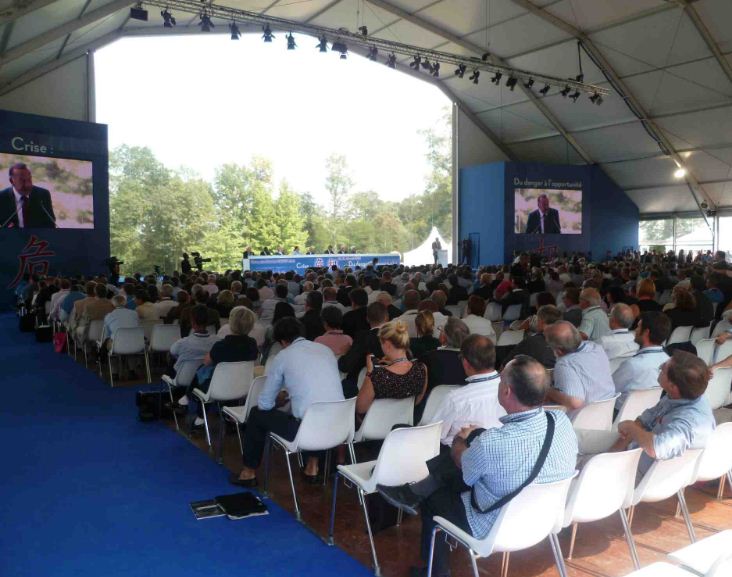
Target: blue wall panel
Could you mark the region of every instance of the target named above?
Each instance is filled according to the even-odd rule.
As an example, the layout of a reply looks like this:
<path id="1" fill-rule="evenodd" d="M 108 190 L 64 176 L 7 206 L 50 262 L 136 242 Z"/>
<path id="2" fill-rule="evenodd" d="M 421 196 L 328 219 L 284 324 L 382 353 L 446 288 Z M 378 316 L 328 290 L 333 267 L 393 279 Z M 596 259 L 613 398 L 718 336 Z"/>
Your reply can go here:
<path id="1" fill-rule="evenodd" d="M 471 234 L 476 233 L 480 235 L 478 254 L 472 257 L 479 263 L 501 262 L 503 258 L 505 226 L 502 216 L 505 212 L 505 163 L 492 163 L 461 169 L 460 174 L 460 191 L 470 191 L 465 194 L 460 193 L 459 202 L 460 239 L 466 238 Z"/>

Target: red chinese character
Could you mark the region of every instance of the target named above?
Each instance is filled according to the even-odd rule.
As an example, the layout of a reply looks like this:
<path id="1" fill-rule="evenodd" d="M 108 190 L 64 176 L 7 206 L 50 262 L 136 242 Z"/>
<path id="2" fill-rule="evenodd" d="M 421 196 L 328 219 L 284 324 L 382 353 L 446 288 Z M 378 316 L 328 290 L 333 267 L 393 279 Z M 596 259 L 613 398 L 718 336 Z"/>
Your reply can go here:
<path id="1" fill-rule="evenodd" d="M 25 274 L 30 274 L 47 275 L 49 268 L 49 262 L 45 257 L 55 256 L 55 252 L 47 249 L 49 242 L 39 239 L 33 234 L 18 256 L 19 262 L 18 273 L 8 286 L 8 288 L 14 288 L 18 284 Z"/>

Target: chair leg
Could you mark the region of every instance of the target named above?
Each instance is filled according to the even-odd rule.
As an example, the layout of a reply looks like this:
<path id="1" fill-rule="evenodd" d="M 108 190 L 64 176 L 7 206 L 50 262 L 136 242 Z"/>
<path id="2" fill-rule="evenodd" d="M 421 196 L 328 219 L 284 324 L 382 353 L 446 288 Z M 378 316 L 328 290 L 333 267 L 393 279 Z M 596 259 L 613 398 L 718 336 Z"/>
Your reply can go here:
<path id="1" fill-rule="evenodd" d="M 265 471 L 263 489 L 263 496 L 268 497 L 269 495 L 269 490 L 270 464 L 272 456 L 272 443 L 268 434 L 265 441 L 264 454 L 264 467 Z"/>
<path id="2" fill-rule="evenodd" d="M 83 345 L 84 352 L 85 364 L 85 368 L 88 367 L 88 349 L 86 341 L 84 341 L 84 347 Z"/>
<path id="3" fill-rule="evenodd" d="M 204 419 L 204 423 L 209 450 L 213 449 L 212 448 L 211 438 L 210 434 L 208 421 L 207 416 L 207 410 L 206 403 L 202 401 L 202 410 Z"/>
<path id="4" fill-rule="evenodd" d="M 469 551 L 469 557 L 470 557 L 473 574 L 473 577 L 480 577 L 478 568 L 477 563 L 477 559 L 475 555 L 472 551 Z"/>
<path id="5" fill-rule="evenodd" d="M 726 480 L 726 476 L 722 476 L 719 480 L 719 484 L 717 494 L 717 500 L 722 500 L 724 495 L 725 484 Z"/>
<path id="6" fill-rule="evenodd" d="M 225 422 L 224 417 L 222 411 L 221 403 L 217 401 L 216 406 L 218 411 L 219 431 L 219 436 L 217 454 L 217 463 L 222 465 L 223 461 L 223 446 L 225 438 Z"/>
<path id="7" fill-rule="evenodd" d="M 323 481 L 322 485 L 325 486 L 327 485 L 328 472 L 330 467 L 330 460 L 332 452 L 331 450 L 326 450 L 325 452 L 322 475 L 323 473 Z"/>
<path id="8" fill-rule="evenodd" d="M 630 529 L 632 526 L 634 515 L 635 510 L 635 506 L 631 506 L 629 509 L 628 516 L 628 525 Z"/>
<path id="9" fill-rule="evenodd" d="M 510 560 L 510 552 L 503 552 L 502 556 L 501 567 L 501 577 L 507 577 Z"/>
<path id="10" fill-rule="evenodd" d="M 290 459 L 291 453 L 285 450 L 284 452 L 286 460 L 291 488 L 292 492 L 295 510 L 296 518 L 299 522 L 302 522 L 302 518 L 297 497 L 296 492 Z"/>
<path id="11" fill-rule="evenodd" d="M 147 351 L 145 349 L 144 354 L 146 368 L 147 384 L 151 383 L 151 375 L 149 359 Z"/>
<path id="12" fill-rule="evenodd" d="M 636 547 L 626 513 L 621 507 L 619 511 L 626 539 L 629 549 L 632 561 L 636 570 L 640 570 L 640 564 Z"/>
<path id="13" fill-rule="evenodd" d="M 334 481 L 332 499 L 330 518 L 329 530 L 327 543 L 330 547 L 334 545 L 334 528 L 336 508 L 337 497 L 337 493 L 339 481 L 340 476 L 338 470 L 334 476 Z"/>
<path id="14" fill-rule="evenodd" d="M 374 566 L 374 572 L 377 577 L 381 576 L 380 568 L 378 564 L 378 560 L 374 542 L 374 540 L 367 509 L 366 496 L 362 490 L 363 489 L 357 488 L 362 497 L 362 501 L 361 501 L 369 538 Z M 434 532 L 433 534 L 433 541 L 434 539 Z"/>
<path id="15" fill-rule="evenodd" d="M 693 526 L 685 499 L 683 487 L 678 493 L 678 498 L 681 509 L 690 539 L 692 543 L 696 543 L 696 538 L 695 531 Z"/>
<path id="16" fill-rule="evenodd" d="M 175 403 L 173 395 L 173 387 L 168 385 L 168 389 L 171 405 L 172 412 L 173 414 L 176 431 L 180 431 L 179 424 L 175 407 Z"/>
<path id="17" fill-rule="evenodd" d="M 572 558 L 577 533 L 578 523 L 574 522 L 572 526 L 571 536 L 569 550 L 567 557 L 568 560 L 571 560 Z"/>
<path id="18" fill-rule="evenodd" d="M 114 386 L 113 375 L 112 361 L 111 358 L 111 354 L 108 354 L 108 361 L 110 380 L 110 385 L 113 389 Z"/>
<path id="19" fill-rule="evenodd" d="M 554 556 L 557 569 L 561 577 L 567 577 L 567 573 L 566 568 L 562 554 L 560 545 L 558 537 L 556 534 L 549 534 L 549 540 L 551 545 Z"/>
<path id="20" fill-rule="evenodd" d="M 240 447 L 240 451 L 243 457 L 243 445 L 241 435 L 241 426 L 239 422 L 235 421 L 238 442 Z"/>
<path id="21" fill-rule="evenodd" d="M 397 511 L 397 516 L 396 527 L 401 526 L 401 525 L 403 518 L 403 511 L 400 507 Z"/>

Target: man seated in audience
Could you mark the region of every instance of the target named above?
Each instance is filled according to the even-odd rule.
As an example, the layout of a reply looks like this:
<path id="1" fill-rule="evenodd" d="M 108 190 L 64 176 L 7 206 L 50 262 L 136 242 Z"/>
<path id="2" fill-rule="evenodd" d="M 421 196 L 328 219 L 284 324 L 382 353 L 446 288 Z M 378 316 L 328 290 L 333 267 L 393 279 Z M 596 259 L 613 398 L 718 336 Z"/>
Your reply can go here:
<path id="1" fill-rule="evenodd" d="M 159 319 L 158 312 L 154 304 L 149 301 L 148 292 L 142 287 L 138 287 L 134 293 L 135 297 L 136 311 L 141 322 L 148 321 L 155 321 Z"/>
<path id="2" fill-rule="evenodd" d="M 188 336 L 191 330 L 191 315 L 194 306 L 201 305 L 206 306 L 208 318 L 207 326 L 213 326 L 215 331 L 218 331 L 220 327 L 220 316 L 218 311 L 212 307 L 208 306 L 209 296 L 207 292 L 201 289 L 194 290 L 194 296 L 193 301 L 190 306 L 181 311 L 179 322 L 180 322 L 182 336 Z"/>
<path id="3" fill-rule="evenodd" d="M 314 284 L 310 281 L 306 281 L 303 285 L 302 293 L 296 295 L 293 299 L 293 304 L 301 306 L 305 304 L 308 293 L 314 290 Z"/>
<path id="4" fill-rule="evenodd" d="M 557 356 L 553 373 L 554 385 L 548 390 L 547 400 L 552 403 L 560 404 L 568 409 L 568 415 L 572 418 L 578 410 L 590 402 L 608 399 L 615 395 L 615 387 L 610 372 L 609 359 L 600 345 L 591 341 L 583 341 L 579 332 L 569 321 L 559 321 L 546 328 L 544 332 L 547 342 Z"/>
<path id="5" fill-rule="evenodd" d="M 513 305 L 521 305 L 521 310 L 519 318 L 523 319 L 527 317 L 529 312 L 529 303 L 530 295 L 525 289 L 525 279 L 520 276 L 512 276 L 510 280 L 511 286 L 510 291 L 506 293 L 504 297 L 500 301 L 502 308 L 502 314 L 505 314 L 509 307 Z"/>
<path id="6" fill-rule="evenodd" d="M 176 298 L 177 306 L 170 309 L 166 315 L 165 320 L 165 324 L 172 324 L 177 321 L 179 323 L 184 310 L 192 306 L 189 293 L 185 290 L 182 289 L 177 292 Z"/>
<path id="7" fill-rule="evenodd" d="M 324 334 L 324 329 L 321 316 L 323 308 L 323 299 L 322 294 L 316 291 L 309 291 L 305 301 L 305 311 L 300 319 L 305 329 L 305 337 L 309 340 L 314 340 Z M 328 308 L 336 308 L 340 313 L 340 308 L 336 307 L 325 307 Z"/>
<path id="8" fill-rule="evenodd" d="M 500 377 L 495 368 L 495 346 L 491 339 L 483 335 L 471 334 L 462 342 L 460 359 L 466 375 L 465 385 L 451 392 L 445 397 L 430 422 L 442 422 L 441 451 L 449 451 L 455 437 L 466 424 L 473 424 L 484 428 L 501 427 L 499 418 L 505 415 L 505 410 L 499 405 L 497 392 Z"/>
<path id="9" fill-rule="evenodd" d="M 508 362 L 515 357 L 519 355 L 526 355 L 533 358 L 538 361 L 546 368 L 554 368 L 556 360 L 554 352 L 547 342 L 544 333 L 545 329 L 562 319 L 562 314 L 556 306 L 550 305 L 544 305 L 539 308 L 537 312 L 536 333 L 524 339 L 513 348 L 505 362 Z"/>
<path id="10" fill-rule="evenodd" d="M 61 320 L 60 317 L 61 306 L 65 298 L 70 294 L 71 284 L 70 280 L 65 278 L 60 280 L 60 290 L 55 293 L 51 296 L 51 303 L 49 317 L 50 320 Z"/>
<path id="11" fill-rule="evenodd" d="M 418 313 L 418 307 L 420 300 L 420 296 L 419 292 L 413 289 L 405 291 L 402 301 L 404 313 L 396 319 L 406 324 L 408 329 L 409 338 L 414 338 L 418 337 L 415 325 L 415 318 Z"/>
<path id="12" fill-rule="evenodd" d="M 323 289 L 323 308 L 330 306 L 334 306 L 340 309 L 343 314 L 347 311 L 346 307 L 339 302 L 338 303 L 337 296 L 338 292 L 336 288 L 332 286 L 330 286 Z"/>
<path id="13" fill-rule="evenodd" d="M 359 332 L 363 330 L 368 330 L 369 326 L 367 318 L 368 295 L 364 289 L 356 288 L 350 291 L 349 296 L 352 310 L 343 315 L 342 326 L 344 333 L 352 338 Z"/>
<path id="14" fill-rule="evenodd" d="M 387 310 L 389 318 L 389 320 L 393 320 L 399 317 L 402 313 L 397 307 L 392 304 L 393 300 L 392 296 L 389 292 L 385 291 L 381 291 L 378 296 L 378 302 L 382 303 Z"/>
<path id="15" fill-rule="evenodd" d="M 162 285 L 160 292 L 160 300 L 156 303 L 154 305 L 158 319 L 165 319 L 169 311 L 173 308 L 177 307 L 178 303 L 172 298 L 173 292 L 173 286 L 167 283 Z"/>
<path id="16" fill-rule="evenodd" d="M 275 287 L 275 296 L 262 302 L 260 310 L 260 321 L 265 324 L 271 324 L 274 314 L 274 310 L 277 304 L 281 302 L 287 302 L 288 292 L 287 284 L 278 283 Z"/>
<path id="17" fill-rule="evenodd" d="M 582 310 L 582 320 L 578 328 L 583 339 L 597 342 L 604 336 L 610 334 L 610 329 L 607 315 L 601 306 L 602 300 L 600 294 L 596 288 L 584 288 L 580 294 L 580 307 Z"/>
<path id="18" fill-rule="evenodd" d="M 71 290 L 66 296 L 62 298 L 59 311 L 59 320 L 63 323 L 69 324 L 73 313 L 75 303 L 80 300 L 86 298 L 86 296 L 79 284 L 72 284 Z"/>
<path id="19" fill-rule="evenodd" d="M 624 361 L 613 374 L 613 379 L 616 391 L 622 394 L 615 405 L 618 409 L 622 406 L 631 390 L 649 389 L 657 386 L 661 366 L 670 358 L 662 346 L 671 333 L 671 322 L 666 314 L 656 311 L 641 312 L 635 332 L 635 340 L 640 349 L 634 356 Z"/>
<path id="20" fill-rule="evenodd" d="M 599 342 L 605 351 L 609 359 L 612 359 L 623 356 L 628 356 L 638 351 L 639 345 L 635 341 L 635 334 L 629 331 L 635 320 L 631 307 L 624 303 L 616 303 L 611 310 L 609 320 L 610 334 L 604 336 L 600 338 Z"/>
<path id="21" fill-rule="evenodd" d="M 521 486 L 529 477 L 538 460 L 550 427 L 553 431 L 547 456 L 535 479 L 536 483 L 550 483 L 569 478 L 574 474 L 577 455 L 577 440 L 570 421 L 561 411 L 546 411 L 541 407 L 547 391 L 547 376 L 543 365 L 528 357 L 520 356 L 510 362 L 502 372 L 498 392 L 498 401 L 508 415 L 501 417 L 502 428 L 483 429 L 471 425 L 462 429 L 455 438 L 452 447 L 452 463 L 442 455 L 426 463 L 431 475 L 420 481 L 396 487 L 376 486 L 387 501 L 413 514 L 419 509 L 422 521 L 421 558 L 424 565 L 428 561 L 434 516 L 441 516 L 477 539 L 486 537 L 499 515 L 501 508 L 492 506 Z M 449 575 L 448 543 L 441 537 L 435 540 L 432 576 L 444 577 Z M 425 576 L 425 566 L 413 570 L 413 575 Z"/>
<path id="22" fill-rule="evenodd" d="M 118 328 L 134 328 L 140 326 L 139 318 L 136 312 L 127 308 L 127 299 L 125 295 L 118 294 L 113 297 L 111 301 L 114 308 L 104 318 L 104 323 L 102 340 L 106 342 L 108 350 Z"/>
<path id="23" fill-rule="evenodd" d="M 366 365 L 366 356 L 373 355 L 380 360 L 384 355 L 378 335 L 380 327 L 390 320 L 386 308 L 380 301 L 367 306 L 367 318 L 369 325 L 369 330 L 359 332 L 356 336 L 349 351 L 338 360 L 339 370 L 347 375 L 342 384 L 345 398 L 350 398 L 358 394 L 357 382 L 359 374 Z"/>
<path id="24" fill-rule="evenodd" d="M 495 343 L 496 339 L 495 331 L 490 320 L 484 318 L 486 303 L 483 298 L 474 294 L 468 298 L 467 307 L 468 314 L 464 316 L 462 320 L 468 327 L 471 334 L 477 334 L 487 336 Z"/>
<path id="25" fill-rule="evenodd" d="M 325 331 L 324 334 L 314 339 L 314 342 L 322 344 L 330 348 L 335 356 L 339 357 L 347 353 L 353 344 L 353 340 L 350 336 L 345 334 L 341 327 L 343 319 L 343 315 L 339 309 L 335 307 L 327 307 L 321 311 L 322 323 Z"/>
<path id="26" fill-rule="evenodd" d="M 582 310 L 579 304 L 580 291 L 576 287 L 570 286 L 565 289 L 562 301 L 564 308 L 563 320 L 571 322 L 575 327 L 579 327 L 582 321 Z"/>
<path id="27" fill-rule="evenodd" d="M 256 471 L 260 464 L 268 434 L 273 432 L 289 440 L 295 439 L 301 421 L 310 405 L 317 402 L 339 401 L 344 398 L 336 359 L 328 347 L 304 339 L 304 326 L 294 317 L 287 317 L 278 321 L 273 327 L 275 340 L 281 344 L 282 350 L 274 359 L 258 401 L 258 406 L 253 408 L 248 418 L 243 450 L 243 467 L 238 475 L 232 475 L 230 481 L 234 484 L 247 487 L 257 486 Z M 318 473 L 318 456 L 307 454 L 307 463 L 303 473 L 308 482 L 316 482 Z M 288 399 L 291 403 L 292 415 L 279 411 L 275 408 L 284 405 Z M 317 370 L 304 370 L 305 367 L 317 367 Z"/>
<path id="28" fill-rule="evenodd" d="M 97 284 L 93 281 L 90 281 L 85 284 L 84 291 L 86 295 L 85 297 L 74 302 L 72 311 L 69 317 L 69 327 L 75 331 L 82 319 L 85 306 L 95 300 L 96 296 L 95 288 Z"/>
<path id="29" fill-rule="evenodd" d="M 114 308 L 111 302 L 106 298 L 107 294 L 106 285 L 100 283 L 95 286 L 95 298 L 87 303 L 82 312 L 76 330 L 76 338 L 79 343 L 84 343 L 88 334 L 89 327 L 92 321 L 99 320 L 103 320 L 107 314 L 111 312 Z"/>

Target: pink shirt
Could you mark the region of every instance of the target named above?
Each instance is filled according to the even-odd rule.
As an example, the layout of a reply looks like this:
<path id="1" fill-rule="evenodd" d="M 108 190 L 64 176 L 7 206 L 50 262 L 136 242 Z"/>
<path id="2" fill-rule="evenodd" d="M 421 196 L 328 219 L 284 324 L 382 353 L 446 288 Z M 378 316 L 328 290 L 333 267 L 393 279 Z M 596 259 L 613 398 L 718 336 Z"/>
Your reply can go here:
<path id="1" fill-rule="evenodd" d="M 316 338 L 314 342 L 325 345 L 331 349 L 336 356 L 340 356 L 348 352 L 352 345 L 352 338 L 349 336 L 344 334 L 342 330 L 332 330 Z"/>

